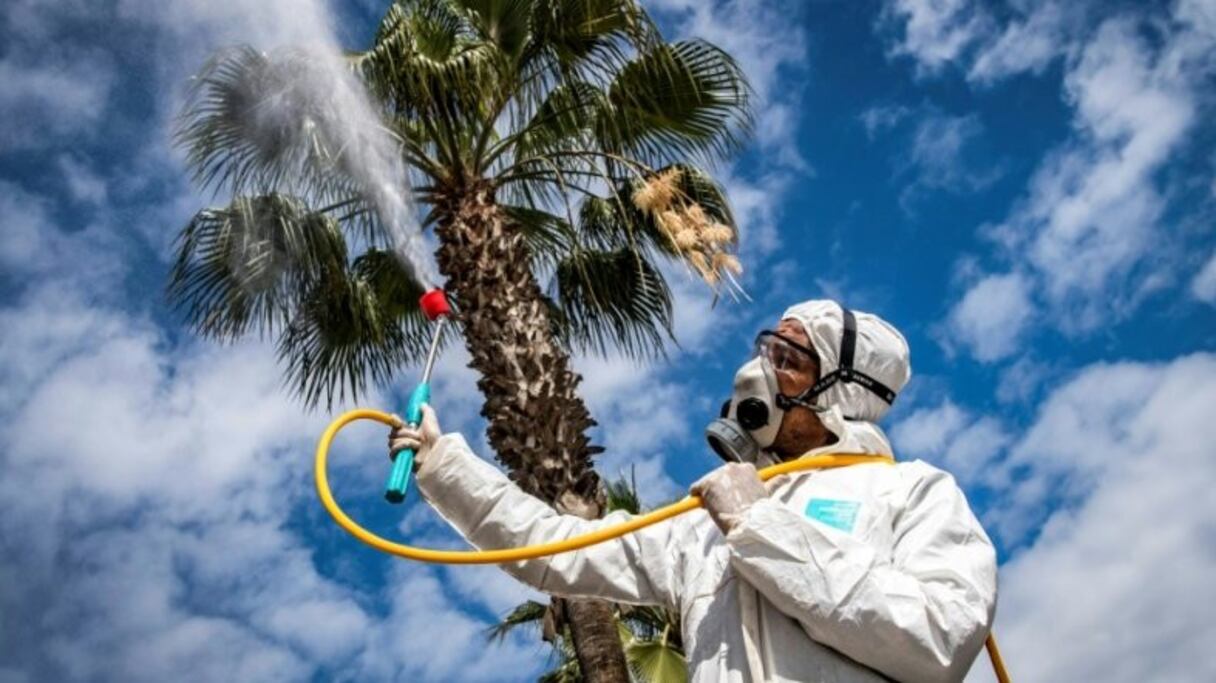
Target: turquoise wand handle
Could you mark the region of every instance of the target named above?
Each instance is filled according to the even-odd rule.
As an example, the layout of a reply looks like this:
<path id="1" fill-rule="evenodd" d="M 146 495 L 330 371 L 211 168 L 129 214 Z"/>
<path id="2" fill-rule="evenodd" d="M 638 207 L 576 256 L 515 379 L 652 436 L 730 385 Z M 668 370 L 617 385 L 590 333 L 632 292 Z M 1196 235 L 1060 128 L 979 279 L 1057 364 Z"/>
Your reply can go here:
<path id="1" fill-rule="evenodd" d="M 394 456 L 393 465 L 386 484 L 385 498 L 391 503 L 396 504 L 403 502 L 405 498 L 412 469 L 415 454 L 413 449 L 403 449 Z M 412 427 L 417 428 L 422 420 L 422 408 L 430 401 L 430 383 L 424 381 L 415 388 L 410 397 L 407 407 L 405 421 Z"/>
<path id="2" fill-rule="evenodd" d="M 452 312 L 442 290 L 434 289 L 421 296 L 419 305 L 426 317 L 435 323 L 430 346 L 423 370 L 421 380 L 410 396 L 407 406 L 405 420 L 411 427 L 416 428 L 421 424 L 423 407 L 429 403 L 431 395 L 430 382 L 441 341 L 444 324 Z M 394 456 L 393 465 L 386 486 L 385 498 L 391 503 L 396 504 L 404 501 L 415 456 L 413 449 L 404 449 Z"/>

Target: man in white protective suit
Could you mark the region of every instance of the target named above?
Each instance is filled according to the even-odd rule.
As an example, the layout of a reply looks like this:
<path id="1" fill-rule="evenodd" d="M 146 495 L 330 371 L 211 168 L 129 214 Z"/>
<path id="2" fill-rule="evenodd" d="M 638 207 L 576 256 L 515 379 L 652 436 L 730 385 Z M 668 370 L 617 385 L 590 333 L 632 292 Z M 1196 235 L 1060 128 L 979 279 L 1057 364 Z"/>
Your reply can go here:
<path id="1" fill-rule="evenodd" d="M 732 398 L 706 432 L 712 447 L 729 462 L 692 485 L 706 508 L 587 549 L 502 567 L 519 580 L 553 596 L 599 598 L 629 604 L 659 604 L 680 612 L 691 681 L 961 681 L 979 652 L 993 621 L 996 597 L 996 552 L 951 475 L 923 462 L 870 463 L 784 475 L 761 484 L 755 467 L 827 452 L 892 454 L 889 442 L 877 424 L 910 376 L 908 345 L 900 333 L 876 315 L 849 311 L 833 301 L 808 301 L 788 309 L 776 329 L 759 335 L 754 356 L 736 373 Z M 420 427 L 393 430 L 389 449 L 417 449 L 417 484 L 423 497 L 477 548 L 506 548 L 558 540 L 620 522 L 629 516 L 621 511 L 595 521 L 560 514 L 515 486 L 497 469 L 473 454 L 460 434 L 441 434 L 434 412 L 426 410 Z"/>

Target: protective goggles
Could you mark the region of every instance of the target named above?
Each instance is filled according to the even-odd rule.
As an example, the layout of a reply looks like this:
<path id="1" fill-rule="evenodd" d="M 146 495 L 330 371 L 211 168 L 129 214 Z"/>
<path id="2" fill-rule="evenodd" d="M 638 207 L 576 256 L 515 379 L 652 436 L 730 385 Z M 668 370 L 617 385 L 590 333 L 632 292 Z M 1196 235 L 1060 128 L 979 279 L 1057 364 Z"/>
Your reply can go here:
<path id="1" fill-rule="evenodd" d="M 756 339 L 752 356 L 767 359 L 775 371 L 811 374 L 819 367 L 818 355 L 814 350 L 800 344 L 777 332 L 767 330 L 761 332 Z"/>

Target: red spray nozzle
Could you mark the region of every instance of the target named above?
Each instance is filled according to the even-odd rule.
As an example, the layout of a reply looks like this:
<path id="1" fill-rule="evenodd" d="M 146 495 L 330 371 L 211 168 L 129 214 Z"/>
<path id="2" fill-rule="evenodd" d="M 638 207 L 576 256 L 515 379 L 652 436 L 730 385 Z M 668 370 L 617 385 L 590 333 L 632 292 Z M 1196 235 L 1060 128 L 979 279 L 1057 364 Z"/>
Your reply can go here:
<path id="1" fill-rule="evenodd" d="M 429 321 L 436 321 L 439 317 L 450 315 L 451 310 L 442 289 L 437 288 L 425 293 L 420 299 L 420 306 Z"/>

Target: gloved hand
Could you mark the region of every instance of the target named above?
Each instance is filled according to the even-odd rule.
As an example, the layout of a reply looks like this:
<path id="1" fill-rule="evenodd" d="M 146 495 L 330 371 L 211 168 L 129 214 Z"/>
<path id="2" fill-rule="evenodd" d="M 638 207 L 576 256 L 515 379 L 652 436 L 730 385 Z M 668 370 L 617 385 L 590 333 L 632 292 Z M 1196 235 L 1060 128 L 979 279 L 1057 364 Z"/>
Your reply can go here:
<path id="1" fill-rule="evenodd" d="M 746 510 L 756 501 L 767 497 L 768 493 L 758 476 L 755 467 L 749 463 L 728 463 L 705 476 L 692 485 L 690 491 L 692 495 L 700 496 L 706 509 L 723 534 L 727 534 L 735 525 Z"/>
<path id="2" fill-rule="evenodd" d="M 429 405 L 423 405 L 422 410 L 422 417 L 419 426 L 415 428 L 406 424 L 391 430 L 388 440 L 390 458 L 397 452 L 408 448 L 415 450 L 414 465 L 415 470 L 422 469 L 431 448 L 442 434 L 435 412 Z M 405 423 L 399 416 L 393 415 L 400 422 Z"/>

